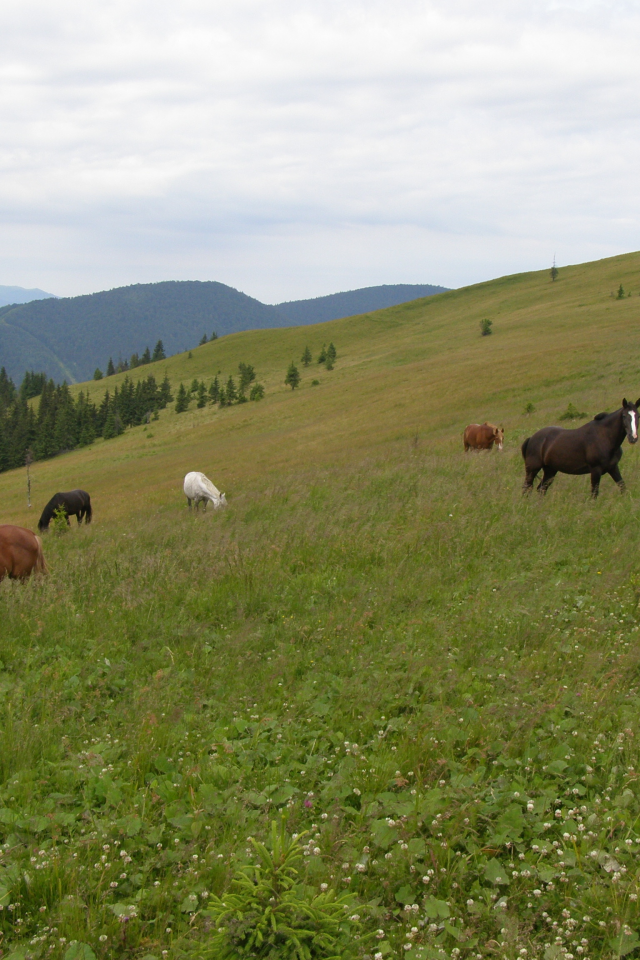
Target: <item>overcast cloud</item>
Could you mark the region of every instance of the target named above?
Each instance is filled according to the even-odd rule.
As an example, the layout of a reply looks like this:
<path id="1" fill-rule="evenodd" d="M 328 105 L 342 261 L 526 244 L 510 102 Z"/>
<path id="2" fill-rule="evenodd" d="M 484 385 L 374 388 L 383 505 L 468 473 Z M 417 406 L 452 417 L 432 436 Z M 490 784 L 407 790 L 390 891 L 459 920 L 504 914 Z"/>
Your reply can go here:
<path id="1" fill-rule="evenodd" d="M 542 2 L 538 0 L 393 0 L 321 0 L 181 0 L 101 0 L 5 0 L 0 9 L 0 283 L 43 287 L 61 296 L 162 279 L 217 279 L 271 303 L 378 283 L 427 282 L 457 286 L 520 270 L 548 267 L 555 252 L 560 265 L 637 249 L 640 142 L 640 5 L 636 2 Z"/>

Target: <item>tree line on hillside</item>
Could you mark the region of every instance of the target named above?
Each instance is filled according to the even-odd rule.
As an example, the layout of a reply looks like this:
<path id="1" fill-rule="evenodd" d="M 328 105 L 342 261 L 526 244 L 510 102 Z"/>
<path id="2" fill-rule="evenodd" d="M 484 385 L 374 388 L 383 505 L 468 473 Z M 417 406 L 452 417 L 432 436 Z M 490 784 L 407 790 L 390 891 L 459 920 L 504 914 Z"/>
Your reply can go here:
<path id="1" fill-rule="evenodd" d="M 175 412 L 182 413 L 188 409 L 191 402 L 195 397 L 197 408 L 202 408 L 209 404 L 217 404 L 221 407 L 229 406 L 250 401 L 258 401 L 264 397 L 264 385 L 255 382 L 256 378 L 254 366 L 240 362 L 239 367 L 238 384 L 231 375 L 225 384 L 221 384 L 217 376 L 211 381 L 208 390 L 205 383 L 194 378 L 188 390 L 181 381 L 177 390 Z"/>
<path id="2" fill-rule="evenodd" d="M 134 383 L 127 375 L 121 385 L 111 393 L 107 389 L 100 404 L 96 405 L 82 390 L 74 399 L 67 384 L 57 385 L 43 374 L 27 374 L 18 390 L 3 366 L 0 370 L 0 472 L 24 465 L 28 452 L 34 460 L 46 459 L 67 451 L 90 444 L 98 437 L 109 439 L 120 434 L 127 426 L 134 426 L 153 418 L 173 400 L 168 376 L 159 385 L 153 375 Z M 39 394 L 40 398 L 37 409 L 27 401 Z M 39 386 L 38 393 L 33 392 Z"/>
<path id="3" fill-rule="evenodd" d="M 129 359 L 119 359 L 117 364 L 114 364 L 112 356 L 109 358 L 106 369 L 105 375 L 100 368 L 96 368 L 93 377 L 94 380 L 101 380 L 105 376 L 109 376 L 135 369 L 140 366 L 159 361 L 165 360 L 166 356 L 163 342 L 160 338 L 156 344 L 153 354 L 148 346 L 140 356 L 137 352 L 133 353 Z M 214 331 L 209 339 L 205 332 L 199 342 L 200 346 L 218 339 L 218 334 Z"/>

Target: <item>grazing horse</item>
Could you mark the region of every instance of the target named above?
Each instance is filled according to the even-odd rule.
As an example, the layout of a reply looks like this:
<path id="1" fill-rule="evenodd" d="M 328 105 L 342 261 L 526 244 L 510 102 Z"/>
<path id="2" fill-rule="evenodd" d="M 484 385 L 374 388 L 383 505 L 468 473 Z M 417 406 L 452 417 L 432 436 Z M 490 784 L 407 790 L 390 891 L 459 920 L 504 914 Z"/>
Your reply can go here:
<path id="1" fill-rule="evenodd" d="M 218 490 L 215 486 L 203 473 L 194 471 L 189 473 L 185 476 L 183 488 L 190 510 L 192 499 L 195 505 L 196 511 L 198 510 L 200 501 L 204 503 L 204 510 L 206 513 L 207 502 L 211 501 L 215 509 L 227 505 L 226 496 Z"/>
<path id="2" fill-rule="evenodd" d="M 48 530 L 49 524 L 54 515 L 55 511 L 60 509 L 65 513 L 68 525 L 70 516 L 75 514 L 80 525 L 84 517 L 86 524 L 92 521 L 92 511 L 90 495 L 85 491 L 77 489 L 69 492 L 59 492 L 54 495 L 45 507 L 39 520 L 38 527 L 41 532 Z"/>
<path id="3" fill-rule="evenodd" d="M 546 493 L 558 471 L 574 475 L 591 474 L 591 494 L 594 499 L 598 496 L 600 479 L 603 474 L 608 473 L 623 492 L 625 485 L 618 466 L 622 453 L 621 445 L 626 437 L 631 445 L 638 441 L 638 410 L 640 399 L 634 404 L 623 399 L 621 408 L 613 413 L 600 413 L 591 421 L 576 429 L 565 429 L 552 426 L 543 428 L 524 441 L 522 448 L 526 474 L 522 492 L 529 492 L 539 471 L 543 468 L 543 476 L 537 490 L 542 494 Z"/>
<path id="4" fill-rule="evenodd" d="M 6 577 L 24 580 L 34 571 L 38 573 L 47 573 L 47 569 L 43 554 L 41 539 L 27 529 L 11 525 L 0 525 L 0 581 Z"/>
<path id="5" fill-rule="evenodd" d="M 504 429 L 487 422 L 483 424 L 471 424 L 467 426 L 464 432 L 464 448 L 466 453 L 470 449 L 491 449 L 495 442 L 498 449 L 502 451 L 504 439 Z"/>

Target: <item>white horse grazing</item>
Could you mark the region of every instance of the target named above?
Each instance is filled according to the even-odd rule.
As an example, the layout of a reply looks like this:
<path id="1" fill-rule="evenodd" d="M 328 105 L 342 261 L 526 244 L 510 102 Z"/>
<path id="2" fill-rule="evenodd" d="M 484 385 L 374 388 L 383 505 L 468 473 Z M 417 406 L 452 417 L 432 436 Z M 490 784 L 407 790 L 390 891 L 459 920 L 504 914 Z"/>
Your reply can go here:
<path id="1" fill-rule="evenodd" d="M 227 505 L 226 496 L 218 490 L 215 486 L 202 472 L 189 472 L 185 477 L 183 489 L 190 509 L 192 500 L 193 500 L 197 511 L 198 510 L 200 501 L 204 501 L 204 511 L 206 512 L 207 501 L 211 501 L 215 509 Z"/>

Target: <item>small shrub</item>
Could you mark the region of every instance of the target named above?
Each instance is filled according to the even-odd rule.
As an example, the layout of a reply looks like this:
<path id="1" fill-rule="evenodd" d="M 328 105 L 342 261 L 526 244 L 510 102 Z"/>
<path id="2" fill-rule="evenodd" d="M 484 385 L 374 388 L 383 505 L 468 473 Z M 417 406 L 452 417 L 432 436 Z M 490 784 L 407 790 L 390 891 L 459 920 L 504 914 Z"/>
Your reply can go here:
<path id="1" fill-rule="evenodd" d="M 536 409 L 534 405 L 531 401 L 530 401 L 525 404 L 523 411 L 523 414 L 528 416 L 529 415 L 536 411 L 534 410 Z"/>
<path id="2" fill-rule="evenodd" d="M 624 289 L 622 284 L 620 284 L 617 294 L 616 299 L 620 300 L 625 298 L 625 294 Z"/>
<path id="3" fill-rule="evenodd" d="M 261 384 L 254 384 L 250 392 L 249 399 L 252 401 L 257 401 L 261 400 L 264 396 L 264 386 Z"/>
<path id="4" fill-rule="evenodd" d="M 52 519 L 50 523 L 53 532 L 58 535 L 66 533 L 69 529 L 68 518 L 66 511 L 63 506 L 58 506 L 54 511 Z"/>
<path id="5" fill-rule="evenodd" d="M 270 847 L 251 839 L 258 863 L 239 870 L 232 882 L 230 890 L 221 897 L 212 897 L 208 913 L 215 926 L 215 932 L 198 956 L 209 960 L 240 960 L 245 957 L 273 960 L 345 960 L 354 956 L 354 937 L 360 932 L 360 921 L 347 915 L 354 898 L 348 894 L 337 895 L 331 890 L 317 894 L 301 883 L 297 873 L 304 856 L 299 841 L 288 837 L 282 823 L 279 828 L 273 821 Z"/>
<path id="6" fill-rule="evenodd" d="M 487 336 L 492 334 L 492 320 L 485 318 L 480 320 L 481 336 Z"/>
<path id="7" fill-rule="evenodd" d="M 321 382 L 317 379 L 314 379 L 311 381 L 311 385 L 314 386 L 321 384 L 319 383 Z"/>
<path id="8" fill-rule="evenodd" d="M 570 402 L 566 411 L 561 415 L 559 419 L 563 421 L 569 420 L 584 419 L 588 417 L 588 413 L 578 411 L 576 407 Z"/>

